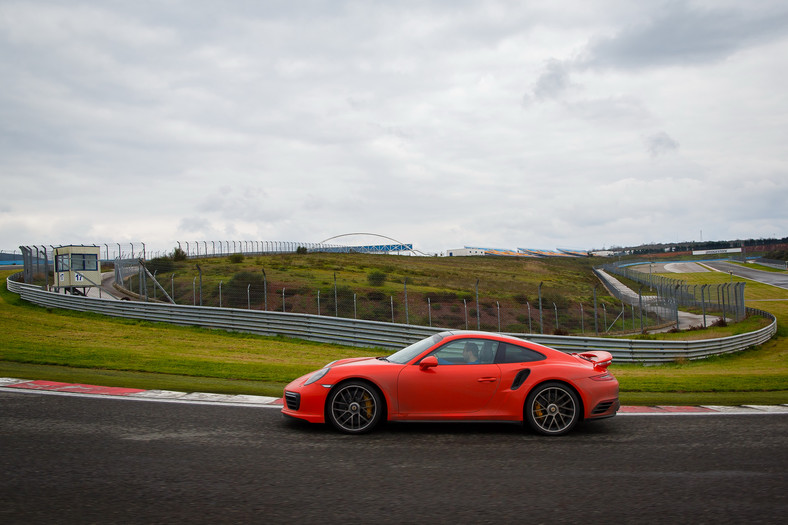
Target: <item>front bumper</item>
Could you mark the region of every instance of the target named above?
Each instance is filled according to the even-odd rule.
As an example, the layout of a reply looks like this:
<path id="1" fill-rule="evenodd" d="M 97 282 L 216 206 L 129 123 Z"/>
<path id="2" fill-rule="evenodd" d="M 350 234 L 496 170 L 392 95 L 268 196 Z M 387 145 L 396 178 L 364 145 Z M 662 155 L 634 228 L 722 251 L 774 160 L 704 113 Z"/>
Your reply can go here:
<path id="1" fill-rule="evenodd" d="M 304 386 L 304 383 L 309 376 L 308 375 L 295 380 L 285 387 L 284 394 L 284 403 L 281 414 L 291 417 L 315 423 L 325 423 L 325 404 L 329 389 L 318 382 Z"/>

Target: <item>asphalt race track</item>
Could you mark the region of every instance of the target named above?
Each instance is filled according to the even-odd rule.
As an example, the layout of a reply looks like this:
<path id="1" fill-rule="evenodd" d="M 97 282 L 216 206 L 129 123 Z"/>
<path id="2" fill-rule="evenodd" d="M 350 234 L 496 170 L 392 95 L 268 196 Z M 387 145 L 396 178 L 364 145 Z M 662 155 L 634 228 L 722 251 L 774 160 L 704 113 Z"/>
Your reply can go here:
<path id="1" fill-rule="evenodd" d="M 2 391 L 0 395 L 0 519 L 4 523 L 284 523 L 447 523 L 783 523 L 788 511 L 788 414 L 732 415 L 623 416 L 582 426 L 578 431 L 561 438 L 542 438 L 509 424 L 391 424 L 368 436 L 343 436 L 325 427 L 285 420 L 275 408 L 223 406 L 46 395 Z"/>
<path id="2" fill-rule="evenodd" d="M 781 272 L 770 272 L 744 267 L 740 265 L 724 262 L 710 262 L 705 264 L 710 267 L 726 273 L 731 273 L 736 277 L 740 277 L 749 279 L 766 284 L 782 288 L 788 289 L 788 274 Z"/>

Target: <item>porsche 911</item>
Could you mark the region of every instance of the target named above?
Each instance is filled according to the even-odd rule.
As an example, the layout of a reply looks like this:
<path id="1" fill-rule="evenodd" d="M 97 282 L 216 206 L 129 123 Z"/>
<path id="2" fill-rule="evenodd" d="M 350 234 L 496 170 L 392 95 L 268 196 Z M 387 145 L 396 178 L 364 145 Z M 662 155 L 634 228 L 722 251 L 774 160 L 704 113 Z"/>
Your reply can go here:
<path id="1" fill-rule="evenodd" d="M 314 423 L 329 423 L 339 431 L 351 434 L 362 434 L 372 430 L 384 421 L 512 421 L 526 424 L 537 433 L 550 436 L 564 435 L 581 422 L 614 416 L 619 408 L 618 381 L 607 369 L 613 356 L 604 350 L 569 354 L 519 338 L 486 332 L 444 331 L 419 341 L 388 356 L 340 359 L 291 382 L 285 389 L 282 413 L 287 416 Z"/>

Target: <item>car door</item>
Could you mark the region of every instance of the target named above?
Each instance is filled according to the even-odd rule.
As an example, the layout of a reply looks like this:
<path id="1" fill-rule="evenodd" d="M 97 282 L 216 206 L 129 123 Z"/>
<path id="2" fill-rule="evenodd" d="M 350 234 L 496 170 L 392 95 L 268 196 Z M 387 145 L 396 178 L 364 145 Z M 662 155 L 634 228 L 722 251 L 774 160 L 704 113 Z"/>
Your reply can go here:
<path id="1" fill-rule="evenodd" d="M 468 414 L 480 411 L 487 405 L 494 395 L 500 383 L 500 369 L 498 365 L 493 364 L 496 342 L 482 339 L 474 340 L 460 339 L 449 342 L 429 354 L 438 360 L 433 366 L 423 367 L 418 363 L 405 366 L 399 375 L 397 392 L 399 411 L 404 416 L 410 415 L 422 417 L 431 415 L 446 416 L 453 414 Z M 469 361 L 463 357 L 467 350 L 468 342 L 476 346 L 479 352 L 476 359 Z"/>

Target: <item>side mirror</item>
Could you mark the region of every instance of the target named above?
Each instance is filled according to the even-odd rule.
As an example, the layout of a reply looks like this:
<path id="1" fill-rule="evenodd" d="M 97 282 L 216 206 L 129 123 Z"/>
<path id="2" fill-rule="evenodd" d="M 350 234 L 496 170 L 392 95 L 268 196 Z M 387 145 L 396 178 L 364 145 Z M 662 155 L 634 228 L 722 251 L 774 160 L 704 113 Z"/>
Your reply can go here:
<path id="1" fill-rule="evenodd" d="M 420 369 L 423 370 L 438 366 L 438 360 L 436 356 L 430 355 L 421 360 L 419 364 Z"/>

